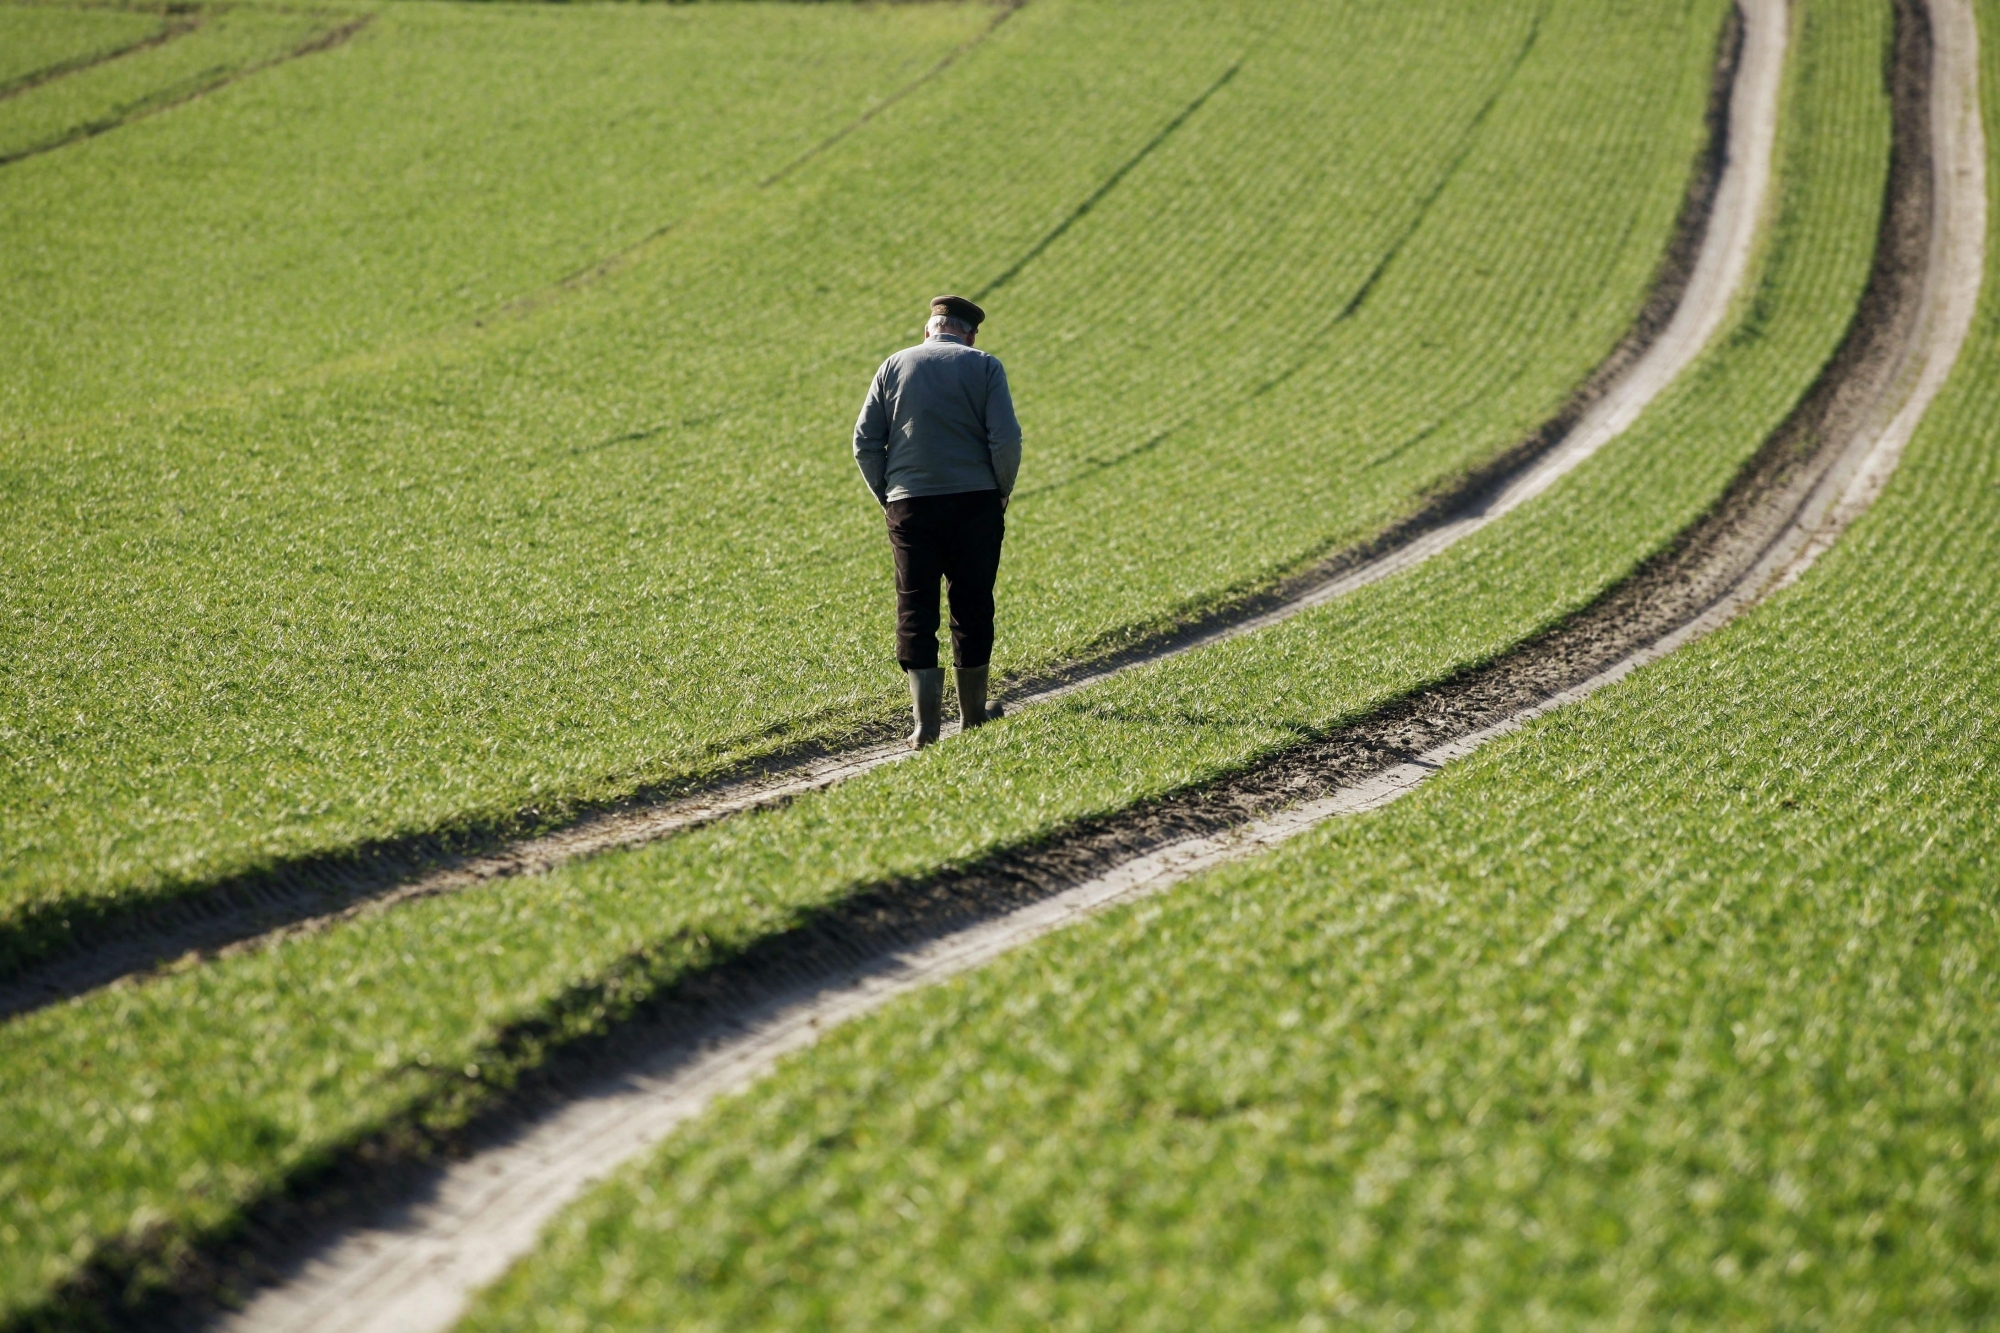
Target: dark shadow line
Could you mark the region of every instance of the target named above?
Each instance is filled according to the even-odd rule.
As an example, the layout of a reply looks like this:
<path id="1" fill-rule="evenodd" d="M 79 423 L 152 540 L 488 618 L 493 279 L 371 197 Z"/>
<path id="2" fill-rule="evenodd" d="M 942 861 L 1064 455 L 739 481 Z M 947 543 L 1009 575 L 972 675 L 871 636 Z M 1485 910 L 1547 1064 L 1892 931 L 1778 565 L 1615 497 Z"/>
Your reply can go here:
<path id="1" fill-rule="evenodd" d="M 1506 75 L 1469 123 L 1456 153 L 1420 205 L 1414 218 L 1382 257 L 1360 287 L 1331 322 L 1329 328 L 1353 317 L 1366 302 L 1387 271 L 1425 221 L 1430 211 L 1470 155 L 1485 122 L 1501 98 L 1509 89 L 1536 43 L 1545 10 L 1535 16 L 1527 36 Z M 1261 397 L 1296 372 L 1294 368 L 1252 394 Z"/>
<path id="2" fill-rule="evenodd" d="M 944 73 L 962 58 L 987 40 L 1030 0 L 1002 0 L 1001 11 L 986 28 L 947 53 L 932 67 L 889 95 L 758 183 L 760 190 L 777 184 L 811 161 L 828 151 L 877 117 Z"/>
<path id="3" fill-rule="evenodd" d="M 967 55 L 992 37 L 1003 24 L 1032 0 L 1001 0 L 1001 10 L 988 26 L 947 53 L 937 63 L 806 150 L 790 162 L 756 183 L 757 190 L 767 189 L 779 183 L 954 66 Z M 483 327 L 490 320 L 521 316 L 542 308 L 565 295 L 621 271 L 640 251 L 694 219 L 682 216 L 658 226 L 621 247 L 525 295 L 510 300 L 468 321 L 473 328 Z"/>
<path id="4" fill-rule="evenodd" d="M 0 157 L 0 168 L 89 139 L 190 103 L 208 94 L 285 63 L 340 46 L 371 23 L 376 15 L 369 13 L 321 33 L 276 56 L 232 71 L 225 68 L 207 70 L 176 89 L 167 90 L 123 107 L 111 115 L 79 125 L 51 139 Z"/>
<path id="5" fill-rule="evenodd" d="M 1362 470 L 1372 470 L 1397 459 L 1435 434 L 1454 414 L 1448 414 L 1415 432 L 1401 443 L 1370 459 L 1362 465 Z"/>
<path id="6" fill-rule="evenodd" d="M 139 40 L 107 51 L 59 62 L 22 76 L 0 87 L 0 100 L 11 99 L 69 75 L 85 71 L 130 55 L 160 46 L 196 30 L 205 22 L 205 16 L 199 15 L 177 21 L 173 16 L 185 11 L 171 7 L 164 12 L 168 19 L 159 30 Z"/>
<path id="7" fill-rule="evenodd" d="M 587 454 L 624 444 L 637 442 L 657 436 L 671 429 L 689 429 L 715 421 L 727 415 L 726 409 L 684 417 L 676 422 L 664 422 L 591 443 L 572 446 L 567 452 L 572 456 Z"/>
<path id="8" fill-rule="evenodd" d="M 667 427 L 662 425 L 636 431 L 588 444 L 572 446 L 568 452 L 573 456 L 586 454 L 628 443 L 636 442 L 650 438 L 663 432 Z"/>
<path id="9" fill-rule="evenodd" d="M 1233 78 L 1244 62 L 1240 58 L 1213 83 L 1188 104 L 1127 161 L 1117 169 L 1068 215 L 1012 265 L 975 294 L 974 300 L 981 300 L 1008 284 L 1117 187 L 1127 175 L 1158 148 L 1195 114 L 1210 98 Z"/>
<path id="10" fill-rule="evenodd" d="M 1076 484 L 1154 451 L 1175 433 L 1185 421 L 1185 416 L 1182 422 L 1161 431 L 1128 450 L 1109 458 L 1087 460 L 1071 472 L 1035 487 L 1021 489 L 1014 492 L 1014 499 L 1050 493 Z"/>
<path id="11" fill-rule="evenodd" d="M 1537 14 L 1523 43 L 1497 87 L 1467 125 L 1456 152 L 1418 208 L 1415 216 L 1378 262 L 1361 286 L 1329 323 L 1314 333 L 1306 345 L 1312 349 L 1329 331 L 1357 313 L 1391 265 L 1406 246 L 1471 153 L 1481 128 L 1514 80 L 1537 41 L 1543 13 Z M 1215 90 L 1213 86 L 1078 210 L 1023 259 L 985 290 L 991 291 L 1010 279 L 1098 201 L 1120 178 L 1193 112 Z M 1021 494 L 1044 494 L 1075 484 L 1154 451 L 1185 423 L 1185 419 L 1128 451 L 1109 459 L 1090 463 L 1069 474 Z M 1234 404 L 1238 407 L 1261 398 L 1285 384 L 1311 362 L 1310 354 L 1299 358 L 1281 372 L 1249 390 Z M 1215 87 L 1234 75 L 1237 67 L 1230 68 Z"/>

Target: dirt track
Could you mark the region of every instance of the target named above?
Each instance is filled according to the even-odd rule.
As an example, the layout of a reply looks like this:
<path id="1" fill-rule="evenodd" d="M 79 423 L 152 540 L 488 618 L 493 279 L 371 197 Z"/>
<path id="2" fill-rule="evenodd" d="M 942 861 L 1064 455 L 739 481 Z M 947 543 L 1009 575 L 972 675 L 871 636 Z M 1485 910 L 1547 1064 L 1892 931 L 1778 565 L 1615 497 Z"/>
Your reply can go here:
<path id="1" fill-rule="evenodd" d="M 1786 34 L 1780 0 L 1751 0 L 1749 23 L 1734 17 L 1721 43 L 1709 108 L 1710 142 L 1696 169 L 1649 301 L 1624 339 L 1548 424 L 1375 539 L 1341 552 L 1262 594 L 1117 652 L 1006 686 L 1010 708 L 1032 707 L 1124 671 L 1273 624 L 1415 565 L 1525 503 L 1618 435 L 1693 360 L 1726 317 L 1748 265 L 1768 189 Z M 650 841 L 748 810 L 773 805 L 909 756 L 893 732 L 850 749 L 789 756 L 718 785 L 594 812 L 543 836 L 503 843 L 490 851 L 462 853 L 438 839 L 411 838 L 238 881 L 91 928 L 83 926 L 75 946 L 0 983 L 0 1019 L 44 1006 L 191 954 L 263 947 L 279 937 L 497 878 L 539 871 L 580 856 Z"/>
<path id="2" fill-rule="evenodd" d="M 549 1074 L 536 1102 L 491 1119 L 473 1155 L 440 1171 L 412 1174 L 395 1204 L 313 1251 L 227 1326 L 236 1330 L 431 1329 L 450 1323 L 467 1291 L 498 1274 L 566 1200 L 610 1166 L 655 1142 L 717 1095 L 748 1085 L 782 1055 L 894 995 L 963 971 L 1092 911 L 1163 889 L 1200 869 L 1277 843 L 1323 820 L 1392 801 L 1450 760 L 1613 681 L 1716 627 L 1799 576 L 1879 493 L 1964 344 L 1984 268 L 1985 148 L 1978 110 L 1976 31 L 1968 0 L 1907 0 L 1899 8 L 1894 81 L 1897 125 L 1890 194 L 1869 286 L 1853 326 L 1818 384 L 1741 474 L 1722 503 L 1671 551 L 1579 617 L 1478 672 L 1426 691 L 1397 709 L 1208 789 L 1108 818 L 1049 845 L 850 904 L 657 1002 L 649 1015 Z"/>

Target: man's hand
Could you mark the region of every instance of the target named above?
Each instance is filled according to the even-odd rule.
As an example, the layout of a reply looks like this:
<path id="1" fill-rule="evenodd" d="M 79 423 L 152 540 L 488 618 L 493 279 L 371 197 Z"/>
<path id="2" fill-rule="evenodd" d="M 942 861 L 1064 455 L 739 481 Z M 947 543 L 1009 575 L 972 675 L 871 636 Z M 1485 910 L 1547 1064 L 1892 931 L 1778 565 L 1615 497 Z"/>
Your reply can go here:
<path id="1" fill-rule="evenodd" d="M 1003 494 L 1001 498 L 1001 506 L 1003 514 L 1007 511 L 1011 498 L 1011 494 Z"/>

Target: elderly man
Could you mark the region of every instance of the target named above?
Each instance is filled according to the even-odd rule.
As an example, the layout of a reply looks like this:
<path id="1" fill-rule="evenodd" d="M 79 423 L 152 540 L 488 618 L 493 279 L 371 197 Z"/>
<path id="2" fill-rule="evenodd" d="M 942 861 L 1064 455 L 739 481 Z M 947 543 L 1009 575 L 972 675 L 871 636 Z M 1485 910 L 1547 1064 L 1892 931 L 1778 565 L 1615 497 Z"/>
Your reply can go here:
<path id="1" fill-rule="evenodd" d="M 875 375 L 854 430 L 854 455 L 868 488 L 885 511 L 897 585 L 897 657 L 910 682 L 914 722 L 911 747 L 924 748 L 940 735 L 944 672 L 938 665 L 939 579 L 946 581 L 959 702 L 964 727 L 973 728 L 1002 713 L 986 699 L 994 626 L 993 591 L 1004 533 L 1004 516 L 1021 457 L 1021 435 L 1001 362 L 973 346 L 985 312 L 969 299 L 942 295 L 932 300 L 924 343 L 890 355 Z"/>

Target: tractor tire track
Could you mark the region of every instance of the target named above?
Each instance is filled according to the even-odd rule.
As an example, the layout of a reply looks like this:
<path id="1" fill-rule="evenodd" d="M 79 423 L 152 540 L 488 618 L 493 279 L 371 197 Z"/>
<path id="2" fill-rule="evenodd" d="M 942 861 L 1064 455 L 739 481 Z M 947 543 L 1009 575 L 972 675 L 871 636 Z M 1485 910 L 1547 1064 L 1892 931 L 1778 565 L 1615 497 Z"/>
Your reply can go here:
<path id="1" fill-rule="evenodd" d="M 176 108 L 279 65 L 340 46 L 367 27 L 376 16 L 371 13 L 356 17 L 315 35 L 274 56 L 236 69 L 211 70 L 180 86 L 141 99 L 100 118 L 84 122 L 52 138 L 0 155 L 0 168 L 78 143 Z"/>
<path id="2" fill-rule="evenodd" d="M 1234 79 L 1246 57 L 1239 57 L 1144 144 L 1011 265 L 975 293 L 974 300 L 983 301 L 1013 281 L 1119 186 L 1130 173 L 1145 161 L 1201 110 L 1212 97 Z"/>
<path id="3" fill-rule="evenodd" d="M 1546 6 L 1535 15 L 1525 39 L 1499 84 L 1478 110 L 1467 127 L 1458 149 L 1424 198 L 1420 202 L 1414 216 L 1353 294 L 1330 322 L 1334 325 L 1344 323 L 1358 314 L 1380 282 L 1416 235 L 1477 144 L 1482 129 L 1494 109 L 1513 84 L 1536 44 L 1541 24 L 1548 10 Z M 1255 391 L 1260 395 L 1277 386 L 1274 382 Z"/>
<path id="4" fill-rule="evenodd" d="M 1005 701 L 1014 709 L 1045 703 L 1121 672 L 1268 626 L 1409 568 L 1526 503 L 1621 432 L 1693 360 L 1724 321 L 1748 266 L 1769 186 L 1787 23 L 1784 0 L 1744 0 L 1721 42 L 1710 106 L 1710 143 L 1694 170 L 1677 228 L 1651 297 L 1627 336 L 1549 424 L 1369 543 L 1348 549 L 1263 592 L 1136 643 L 1005 686 Z M 289 935 L 499 878 L 542 871 L 577 857 L 654 840 L 821 789 L 909 755 L 894 724 L 862 735 L 849 747 L 800 749 L 748 765 L 703 788 L 644 792 L 618 806 L 588 810 L 537 836 L 511 837 L 494 828 L 387 839 L 235 877 L 171 900 L 138 908 L 54 903 L 0 942 L 0 1019 L 37 1009 L 177 961 L 266 946 Z"/>
<path id="5" fill-rule="evenodd" d="M 1891 76 L 1897 113 L 1890 186 L 1866 295 L 1841 345 L 1816 384 L 1707 514 L 1676 545 L 1594 606 L 1507 656 L 1235 778 L 1093 822 L 1040 846 L 1003 853 L 967 870 L 881 888 L 652 1001 L 643 1016 L 584 1051 L 565 1052 L 515 1108 L 494 1115 L 457 1148 L 473 1150 L 448 1166 L 411 1166 L 367 1222 L 292 1248 L 284 1279 L 221 1324 L 232 1333 L 336 1333 L 341 1330 L 432 1330 L 449 1326 L 473 1292 L 530 1248 L 543 1225 L 584 1187 L 837 1024 L 872 1011 L 894 996 L 952 977 L 1095 912 L 1160 891 L 1204 869 L 1272 847 L 1331 818 L 1377 808 L 1408 792 L 1443 765 L 1708 633 L 1799 577 L 1877 496 L 1953 366 L 1972 323 L 1983 273 L 1986 220 L 1985 146 L 1978 105 L 1977 29 L 1970 0 L 1899 0 Z"/>
<path id="6" fill-rule="evenodd" d="M 989 23 L 928 67 L 755 183 L 759 192 L 776 186 L 927 85 L 937 80 L 993 37 L 1029 0 L 995 0 L 995 14 Z M 522 318 L 571 294 L 629 270 L 657 241 L 729 207 L 727 198 L 711 208 L 658 226 L 614 251 L 530 293 L 510 299 L 493 310 L 470 321 L 472 327 L 481 328 L 490 323 Z"/>
<path id="7" fill-rule="evenodd" d="M 32 72 L 0 86 L 0 101 L 19 96 L 63 77 L 81 72 L 167 43 L 196 31 L 205 22 L 205 16 L 171 7 L 165 11 L 168 17 L 159 30 L 143 38 L 112 49 L 58 63 Z"/>
<path id="8" fill-rule="evenodd" d="M 1640 316 L 1609 357 L 1599 364 L 1558 415 L 1535 434 L 1545 443 L 1568 427 L 1556 425 L 1580 410 L 1630 358 L 1652 341 L 1681 300 L 1718 180 L 1727 132 L 1726 117 L 1741 40 L 1741 11 L 1732 10 L 1726 22 L 1716 72 L 1711 80 L 1707 146 L 1691 178 L 1666 255 L 1656 274 Z M 1448 162 L 1417 205 L 1414 214 L 1353 293 L 1331 317 L 1298 342 L 1304 350 L 1284 367 L 1221 408 L 1225 414 L 1284 385 L 1322 353 L 1325 337 L 1356 315 L 1417 233 L 1476 146 L 1485 123 L 1512 85 L 1536 44 L 1546 7 L 1533 18 L 1527 35 L 1498 84 L 1471 118 Z M 1078 221 L 1237 73 L 1247 55 L 1238 61 L 1025 256 L 974 296 L 978 301 L 1013 279 Z M 1087 459 L 1064 475 L 1014 493 L 1019 499 L 1056 492 L 1152 453 L 1201 415 L 1213 415 L 1217 402 L 1208 401 L 1140 443 L 1111 456 Z"/>

